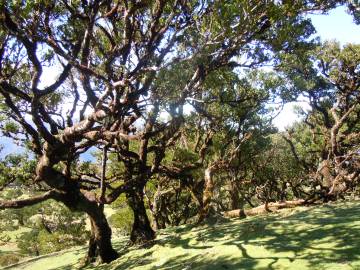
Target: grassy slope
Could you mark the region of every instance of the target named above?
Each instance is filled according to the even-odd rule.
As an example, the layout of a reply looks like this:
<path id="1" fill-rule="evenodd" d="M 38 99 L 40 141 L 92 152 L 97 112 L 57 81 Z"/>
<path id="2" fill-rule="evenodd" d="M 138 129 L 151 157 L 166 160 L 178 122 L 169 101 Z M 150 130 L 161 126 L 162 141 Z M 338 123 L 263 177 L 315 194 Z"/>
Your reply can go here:
<path id="1" fill-rule="evenodd" d="M 238 219 L 216 224 L 210 224 L 198 227 L 184 226 L 168 229 L 159 233 L 157 243 L 150 248 L 137 249 L 133 248 L 126 250 L 123 246 L 126 242 L 125 238 L 114 240 L 116 248 L 123 254 L 118 260 L 108 265 L 101 265 L 95 268 L 101 270 L 116 269 L 120 270 L 124 269 L 211 269 L 346 269 L 360 269 L 360 202 L 334 204 L 307 208 L 304 207 L 290 210 L 284 210 L 278 214 L 259 217 L 254 217 L 243 220 Z M 79 249 L 35 260 L 11 269 L 71 269 L 75 268 L 80 257 L 84 255 L 85 249 Z"/>

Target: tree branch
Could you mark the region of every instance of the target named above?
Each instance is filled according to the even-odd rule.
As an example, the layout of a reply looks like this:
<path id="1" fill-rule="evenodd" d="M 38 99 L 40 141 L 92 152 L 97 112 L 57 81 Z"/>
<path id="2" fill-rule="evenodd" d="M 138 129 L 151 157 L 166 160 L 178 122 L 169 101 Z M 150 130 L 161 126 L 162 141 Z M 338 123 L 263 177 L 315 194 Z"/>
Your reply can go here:
<path id="1" fill-rule="evenodd" d="M 49 191 L 41 195 L 32 197 L 31 198 L 16 200 L 4 200 L 0 201 L 0 209 L 5 209 L 9 208 L 16 209 L 21 208 L 27 206 L 31 206 L 49 199 L 54 199 L 59 195 L 60 195 L 58 191 L 52 190 Z"/>

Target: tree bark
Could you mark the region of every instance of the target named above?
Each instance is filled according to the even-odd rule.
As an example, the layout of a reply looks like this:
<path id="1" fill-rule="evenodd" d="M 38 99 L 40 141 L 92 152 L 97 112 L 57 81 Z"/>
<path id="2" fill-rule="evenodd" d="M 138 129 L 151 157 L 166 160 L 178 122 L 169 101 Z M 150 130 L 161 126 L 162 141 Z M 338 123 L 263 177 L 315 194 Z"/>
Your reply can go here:
<path id="1" fill-rule="evenodd" d="M 98 257 L 97 250 L 97 246 L 95 238 L 95 233 L 93 221 L 90 217 L 91 230 L 91 234 L 90 236 L 88 250 L 86 260 L 86 264 L 87 264 L 95 262 L 97 255 Z"/>
<path id="2" fill-rule="evenodd" d="M 87 211 L 90 218 L 92 232 L 91 233 L 91 237 L 89 242 L 88 259 L 97 255 L 97 251 L 103 263 L 108 263 L 118 258 L 118 254 L 113 248 L 111 242 L 111 235 L 112 233 L 104 213 L 100 206 L 96 205 Z"/>
<path id="3" fill-rule="evenodd" d="M 155 233 L 151 227 L 150 222 L 147 215 L 144 203 L 143 195 L 143 191 L 144 185 L 139 185 L 134 187 L 135 188 L 127 193 L 127 200 L 130 207 L 133 211 L 134 216 L 134 220 L 130 237 L 131 242 L 134 244 L 142 244 L 155 238 Z"/>
<path id="4" fill-rule="evenodd" d="M 230 208 L 231 206 L 231 210 L 242 208 L 244 204 L 244 199 L 242 198 L 240 199 L 239 193 L 237 185 L 235 181 L 237 180 L 233 179 L 230 183 L 231 188 L 230 193 L 231 203 Z"/>
<path id="5" fill-rule="evenodd" d="M 210 166 L 205 170 L 204 177 L 205 182 L 204 185 L 205 185 L 204 190 L 202 204 L 200 211 L 199 216 L 198 222 L 202 222 L 204 220 L 208 217 L 210 213 L 211 201 L 213 197 L 214 188 L 213 175 L 212 167 Z"/>
<path id="6" fill-rule="evenodd" d="M 92 226 L 92 232 L 94 239 L 90 240 L 91 248 L 90 255 L 92 255 L 94 247 L 93 241 L 95 240 L 99 255 L 103 263 L 108 263 L 118 258 L 118 254 L 113 248 L 111 242 L 111 230 L 103 211 L 103 206 L 98 204 L 95 197 L 86 196 L 75 181 L 53 168 L 54 165 L 58 162 L 60 153 L 58 153 L 62 148 L 60 150 L 49 145 L 45 145 L 45 149 L 46 151 L 40 159 L 36 168 L 37 178 L 38 181 L 43 181 L 54 189 L 43 195 L 35 198 L 38 200 L 43 200 L 49 196 L 50 197 L 65 204 L 70 209 L 74 211 L 82 211 L 88 214 L 91 220 Z M 24 199 L 20 202 L 24 205 Z"/>
<path id="7" fill-rule="evenodd" d="M 14 200 L 1 200 L 0 203 L 0 210 L 9 208 L 16 209 L 22 208 L 26 206 L 31 206 L 49 199 L 55 198 L 57 194 L 57 192 L 53 190 L 51 190 L 41 195 L 36 196 L 24 199 Z"/>
<path id="8" fill-rule="evenodd" d="M 164 229 L 166 226 L 162 211 L 164 209 L 163 207 L 163 203 L 160 185 L 159 185 L 156 192 L 154 196 L 152 208 L 153 220 L 153 226 L 156 231 L 160 229 Z"/>

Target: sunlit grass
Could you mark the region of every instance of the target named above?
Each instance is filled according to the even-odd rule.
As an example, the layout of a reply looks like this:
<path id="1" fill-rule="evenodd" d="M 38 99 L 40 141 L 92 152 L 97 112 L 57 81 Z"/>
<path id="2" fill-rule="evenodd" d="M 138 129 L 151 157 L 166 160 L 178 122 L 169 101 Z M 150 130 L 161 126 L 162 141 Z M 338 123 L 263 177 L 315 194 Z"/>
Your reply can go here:
<path id="1" fill-rule="evenodd" d="M 312 207 L 304 207 L 282 211 L 278 214 L 249 218 L 244 220 L 236 219 L 225 222 L 213 222 L 209 224 L 196 227 L 192 226 L 183 226 L 167 229 L 158 233 L 158 237 L 153 246 L 138 249 L 133 247 L 128 249 L 124 248 L 126 242 L 126 238 L 116 239 L 114 241 L 116 247 L 122 255 L 119 259 L 108 265 L 102 265 L 95 267 L 102 270 L 113 269 L 141 269 L 145 270 L 156 269 L 287 269 L 360 269 L 360 202 L 344 202 L 342 203 Z M 79 259 L 85 254 L 86 249 L 78 249 L 49 257 L 38 259 L 18 267 L 15 269 L 72 269 L 77 267 Z M 93 266 L 86 269 L 96 269 Z"/>

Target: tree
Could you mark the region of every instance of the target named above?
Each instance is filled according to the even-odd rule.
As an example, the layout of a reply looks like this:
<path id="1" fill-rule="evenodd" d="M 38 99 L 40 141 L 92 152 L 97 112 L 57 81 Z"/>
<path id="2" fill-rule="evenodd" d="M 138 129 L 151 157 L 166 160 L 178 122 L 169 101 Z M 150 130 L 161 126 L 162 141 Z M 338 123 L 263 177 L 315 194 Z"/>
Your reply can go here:
<path id="1" fill-rule="evenodd" d="M 308 83 L 302 93 L 309 98 L 311 108 L 310 112 L 302 112 L 304 120 L 301 125 L 290 130 L 286 138 L 291 145 L 295 156 L 308 171 L 309 177 L 313 179 L 314 186 L 320 185 L 321 191 L 320 196 L 326 200 L 333 199 L 354 187 L 359 182 L 359 142 L 358 138 L 359 126 L 357 120 L 360 112 L 359 101 L 359 46 L 350 44 L 340 48 L 339 43 L 327 42 L 319 47 L 314 53 L 311 64 L 306 67 L 301 67 L 299 72 Z"/>
<path id="2" fill-rule="evenodd" d="M 111 244 L 111 230 L 103 212 L 103 204 L 113 202 L 121 193 L 126 192 L 129 204 L 134 212 L 134 222 L 131 238 L 134 243 L 155 238 L 144 209 L 143 188 L 152 175 L 157 172 L 167 147 L 175 142 L 179 129 L 183 124 L 183 107 L 189 98 L 196 98 L 208 76 L 221 68 L 250 67 L 272 60 L 275 52 L 283 50 L 290 52 L 312 32 L 311 24 L 300 15 L 307 11 L 324 10 L 335 6 L 343 1 L 235 1 L 229 4 L 218 1 L 130 1 L 116 2 L 107 0 L 77 1 L 38 1 L 1 2 L 0 92 L 2 104 L 1 113 L 9 123 L 2 126 L 3 134 L 16 140 L 33 152 L 37 162 L 35 182 L 48 191 L 42 195 L 24 200 L 1 202 L 1 208 L 19 208 L 52 198 L 63 203 L 72 210 L 86 212 L 91 219 L 94 241 L 103 262 L 110 262 L 118 256 Z M 125 169 L 116 188 L 102 188 L 100 196 L 94 192 L 98 189 L 97 185 L 84 186 L 84 179 L 76 174 L 76 162 L 80 155 L 95 146 L 99 146 L 117 154 Z M 170 121 L 162 121 L 160 116 L 166 110 L 170 116 Z M 131 149 L 133 141 L 137 141 L 138 149 Z M 106 187 L 106 177 L 102 177 L 101 186 Z"/>

